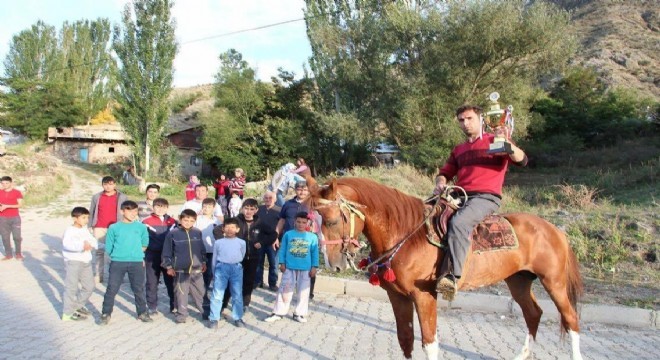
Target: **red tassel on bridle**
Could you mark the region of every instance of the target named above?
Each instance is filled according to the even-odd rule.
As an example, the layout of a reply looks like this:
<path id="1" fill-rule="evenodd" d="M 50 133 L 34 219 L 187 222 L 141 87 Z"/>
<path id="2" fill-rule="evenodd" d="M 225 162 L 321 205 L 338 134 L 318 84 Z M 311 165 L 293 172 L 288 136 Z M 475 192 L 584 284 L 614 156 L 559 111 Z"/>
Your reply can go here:
<path id="1" fill-rule="evenodd" d="M 380 280 L 378 275 L 376 274 L 378 273 L 374 273 L 370 276 L 369 281 L 369 283 L 374 286 L 379 286 L 380 284 Z"/>
<path id="2" fill-rule="evenodd" d="M 396 280 L 396 276 L 393 270 L 388 266 L 388 267 L 383 276 L 384 281 L 393 282 Z"/>
<path id="3" fill-rule="evenodd" d="M 369 264 L 369 260 L 367 258 L 363 258 L 359 263 L 358 265 L 358 269 L 363 270 Z"/>

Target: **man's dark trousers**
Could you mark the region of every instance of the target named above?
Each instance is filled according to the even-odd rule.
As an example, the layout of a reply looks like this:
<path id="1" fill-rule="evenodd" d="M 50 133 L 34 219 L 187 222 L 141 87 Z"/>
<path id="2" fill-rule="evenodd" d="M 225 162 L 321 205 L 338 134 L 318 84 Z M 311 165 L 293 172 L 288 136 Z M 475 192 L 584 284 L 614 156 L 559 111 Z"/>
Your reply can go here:
<path id="1" fill-rule="evenodd" d="M 145 253 L 146 287 L 146 297 L 148 308 L 152 310 L 156 310 L 158 305 L 158 287 L 161 273 L 166 287 L 169 300 L 170 312 L 177 307 L 176 306 L 174 292 L 174 278 L 168 275 L 161 265 L 162 259 L 162 253 L 147 250 Z"/>
<path id="2" fill-rule="evenodd" d="M 134 294 L 137 314 L 139 316 L 147 311 L 145 292 L 145 269 L 142 262 L 129 262 L 111 261 L 110 265 L 108 283 L 102 307 L 102 314 L 111 315 L 114 305 L 115 298 L 119 290 L 125 274 L 128 274 L 130 286 Z"/>

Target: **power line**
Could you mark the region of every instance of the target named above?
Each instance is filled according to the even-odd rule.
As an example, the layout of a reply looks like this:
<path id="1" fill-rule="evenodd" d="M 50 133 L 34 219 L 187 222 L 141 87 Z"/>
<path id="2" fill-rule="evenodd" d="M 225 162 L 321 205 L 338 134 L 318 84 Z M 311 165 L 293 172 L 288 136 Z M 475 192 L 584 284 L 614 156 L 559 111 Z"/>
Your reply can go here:
<path id="1" fill-rule="evenodd" d="M 182 42 L 181 45 L 213 39 L 218 38 L 224 37 L 246 32 L 255 31 L 287 24 L 300 21 L 305 20 L 305 18 L 299 18 L 258 26 L 253 28 L 243 29 L 215 35 L 205 37 L 186 41 Z M 73 65 L 68 66 L 64 67 L 51 69 L 42 73 L 44 74 L 85 66 L 103 62 L 110 61 L 107 59 Z M 30 78 L 35 76 L 38 74 L 31 74 Z M 7 78 L 0 78 L 0 80 L 7 80 Z M 318 15 L 311 17 L 317 17 Z"/>
<path id="2" fill-rule="evenodd" d="M 269 24 L 247 29 L 238 30 L 221 34 L 191 40 L 180 43 L 182 44 L 186 44 L 203 41 L 218 38 L 224 37 L 241 33 L 259 30 L 267 28 L 274 27 L 286 24 L 301 21 L 306 19 L 304 18 L 299 18 L 297 19 L 293 19 L 280 22 L 276 23 Z"/>

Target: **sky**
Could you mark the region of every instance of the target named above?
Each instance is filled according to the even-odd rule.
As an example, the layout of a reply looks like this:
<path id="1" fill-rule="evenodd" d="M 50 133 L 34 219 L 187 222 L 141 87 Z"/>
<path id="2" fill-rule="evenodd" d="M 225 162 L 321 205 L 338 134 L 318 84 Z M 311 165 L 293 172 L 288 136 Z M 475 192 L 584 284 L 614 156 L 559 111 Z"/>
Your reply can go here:
<path id="1" fill-rule="evenodd" d="M 256 70 L 259 78 L 266 81 L 276 74 L 278 67 L 294 72 L 298 77 L 302 76 L 303 66 L 311 54 L 304 21 L 298 21 L 264 29 L 204 40 L 196 40 L 246 29 L 303 18 L 304 0 L 179 0 L 174 3 L 172 14 L 176 21 L 176 34 L 179 45 L 179 51 L 174 62 L 175 71 L 174 87 L 183 87 L 212 83 L 219 67 L 218 55 L 233 47 L 242 54 L 245 60 Z M 40 19 L 46 23 L 60 29 L 63 22 L 84 19 L 108 18 L 112 24 L 119 24 L 124 7 L 130 0 L 0 0 L 0 76 L 4 74 L 4 63 L 13 35 L 33 25 Z"/>

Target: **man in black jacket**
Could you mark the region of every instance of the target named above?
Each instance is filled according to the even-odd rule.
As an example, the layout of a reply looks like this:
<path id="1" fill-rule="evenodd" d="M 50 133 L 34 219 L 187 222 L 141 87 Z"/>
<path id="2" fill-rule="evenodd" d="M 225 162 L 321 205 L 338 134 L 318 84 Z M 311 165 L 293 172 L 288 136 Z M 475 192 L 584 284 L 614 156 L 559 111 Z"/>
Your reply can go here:
<path id="1" fill-rule="evenodd" d="M 188 295 L 191 294 L 197 310 L 203 315 L 203 297 L 205 293 L 203 274 L 206 269 L 206 249 L 203 242 L 201 231 L 193 227 L 198 216 L 193 210 L 184 209 L 179 217 L 179 226 L 167 235 L 163 248 L 162 256 L 163 260 L 162 265 L 167 270 L 167 274 L 175 277 L 175 292 L 177 308 L 176 323 L 185 323 L 188 315 Z"/>
<path id="2" fill-rule="evenodd" d="M 256 271 L 258 265 L 259 255 L 259 250 L 263 247 L 268 236 L 273 236 L 275 232 L 272 228 L 261 222 L 256 215 L 258 208 L 258 202 L 254 199 L 248 198 L 243 201 L 241 209 L 241 213 L 236 217 L 240 230 L 237 237 L 246 241 L 246 253 L 242 262 L 243 272 L 243 301 L 244 309 L 247 310 L 251 300 L 251 296 L 254 286 Z M 221 228 L 217 226 L 213 231 L 214 236 L 217 240 L 222 237 Z M 231 294 L 226 290 L 222 306 L 223 310 L 227 305 Z"/>

